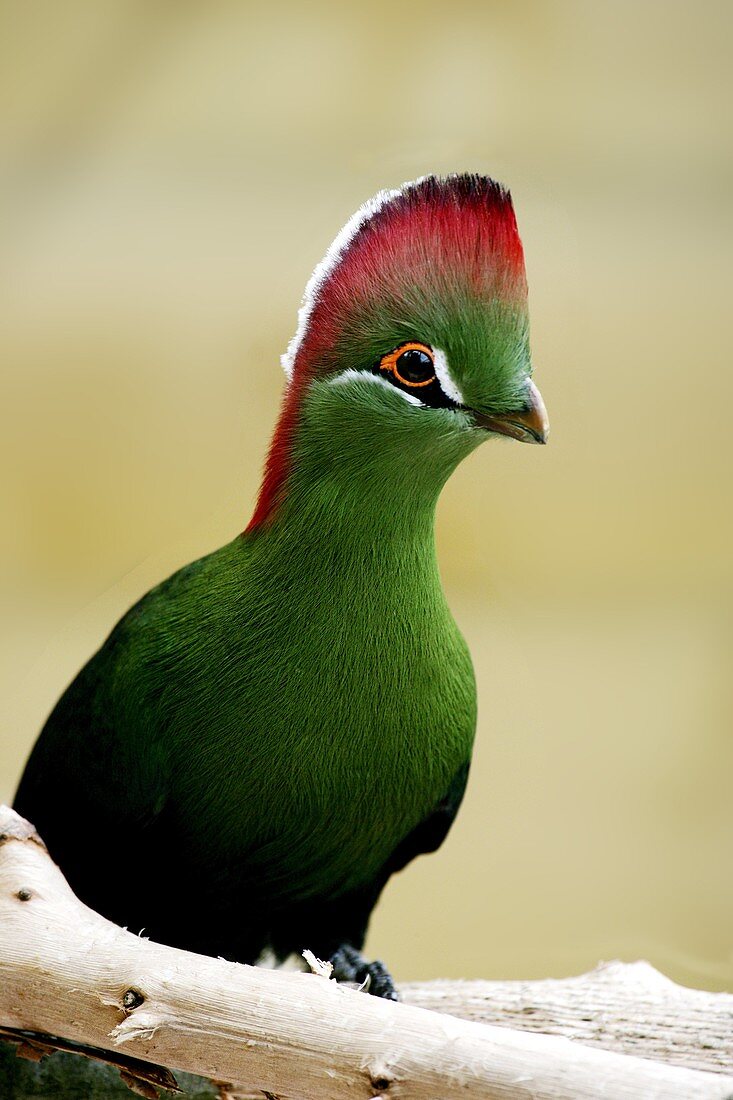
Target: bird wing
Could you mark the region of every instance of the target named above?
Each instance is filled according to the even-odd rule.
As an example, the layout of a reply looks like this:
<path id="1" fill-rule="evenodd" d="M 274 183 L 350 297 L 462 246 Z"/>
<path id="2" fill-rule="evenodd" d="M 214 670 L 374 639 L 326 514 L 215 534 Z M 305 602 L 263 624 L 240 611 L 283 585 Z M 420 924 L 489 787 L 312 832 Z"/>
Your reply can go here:
<path id="1" fill-rule="evenodd" d="M 167 766 L 158 746 L 149 738 L 141 752 L 139 741 L 129 745 L 115 737 L 115 709 L 109 688 L 114 678 L 117 642 L 114 634 L 78 675 L 56 705 L 36 743 L 15 796 L 15 809 L 33 822 L 74 889 L 85 902 L 117 922 L 133 926 L 126 903 L 146 890 L 160 856 L 159 819 L 168 797 Z M 119 892 L 126 898 L 121 907 L 112 900 Z M 130 767 L 125 755 L 135 756 L 135 767 Z"/>
<path id="2" fill-rule="evenodd" d="M 391 875 L 401 870 L 418 855 L 430 853 L 437 850 L 445 839 L 452 825 L 462 801 L 468 780 L 470 761 L 466 761 L 455 775 L 448 790 L 435 809 L 415 827 L 399 844 L 392 854 L 384 868 L 386 879 Z"/>

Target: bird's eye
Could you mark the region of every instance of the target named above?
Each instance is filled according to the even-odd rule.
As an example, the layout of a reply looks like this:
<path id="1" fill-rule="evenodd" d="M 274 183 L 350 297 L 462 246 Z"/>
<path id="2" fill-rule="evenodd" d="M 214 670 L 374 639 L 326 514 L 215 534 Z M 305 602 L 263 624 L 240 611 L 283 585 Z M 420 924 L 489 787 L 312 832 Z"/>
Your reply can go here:
<path id="1" fill-rule="evenodd" d="M 432 349 L 426 345 L 414 342 L 409 342 L 401 345 L 382 357 L 379 365 L 380 369 L 391 373 L 396 381 L 410 388 L 416 388 L 427 386 L 435 380 L 434 358 Z"/>

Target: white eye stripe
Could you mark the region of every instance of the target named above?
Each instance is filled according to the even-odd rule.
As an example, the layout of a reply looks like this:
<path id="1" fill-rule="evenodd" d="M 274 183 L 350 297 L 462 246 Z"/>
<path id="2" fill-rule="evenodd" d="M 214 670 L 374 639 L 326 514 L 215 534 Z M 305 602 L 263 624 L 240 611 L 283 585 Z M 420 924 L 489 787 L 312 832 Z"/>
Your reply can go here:
<path id="1" fill-rule="evenodd" d="M 352 380 L 359 380 L 371 382 L 383 387 L 393 393 L 397 393 L 409 403 L 415 406 L 422 407 L 422 402 L 415 396 L 391 384 L 384 378 L 370 372 L 350 368 L 327 380 L 329 385 L 338 385 L 346 383 Z"/>
<path id="2" fill-rule="evenodd" d="M 461 405 L 465 405 L 461 391 L 455 383 L 451 375 L 446 354 L 440 348 L 432 348 L 434 359 L 434 364 L 436 377 L 445 395 L 456 404 Z"/>

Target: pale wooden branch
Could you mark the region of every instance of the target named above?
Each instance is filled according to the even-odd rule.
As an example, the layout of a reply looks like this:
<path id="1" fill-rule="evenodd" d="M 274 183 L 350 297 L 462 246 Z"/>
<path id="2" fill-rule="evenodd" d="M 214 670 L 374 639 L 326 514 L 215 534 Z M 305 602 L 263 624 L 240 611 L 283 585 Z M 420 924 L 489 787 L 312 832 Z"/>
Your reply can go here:
<path id="1" fill-rule="evenodd" d="M 475 1021 L 565 1037 L 597 1047 L 700 1070 L 733 1074 L 733 994 L 706 992 L 677 985 L 645 961 L 630 963 L 613 962 L 601 964 L 591 973 L 569 978 L 531 981 L 435 981 L 405 985 L 399 990 L 405 1003 Z"/>
<path id="2" fill-rule="evenodd" d="M 187 953 L 138 938 L 88 909 L 76 898 L 30 826 L 9 809 L 0 810 L 0 1028 L 46 1033 L 112 1053 L 121 1049 L 133 1058 L 246 1086 L 246 1095 L 294 1100 L 388 1097 L 407 1100 L 548 1100 L 601 1097 L 617 1100 L 733 1100 L 733 1079 L 596 1049 L 565 1039 L 462 1020 L 411 1005 L 388 1003 L 311 975 L 265 971 Z"/>

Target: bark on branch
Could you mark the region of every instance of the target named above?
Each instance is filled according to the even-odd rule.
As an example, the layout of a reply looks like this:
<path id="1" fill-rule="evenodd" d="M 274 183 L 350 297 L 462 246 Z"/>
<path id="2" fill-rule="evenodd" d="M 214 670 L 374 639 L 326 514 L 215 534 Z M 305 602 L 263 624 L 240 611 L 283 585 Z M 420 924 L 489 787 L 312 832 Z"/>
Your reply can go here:
<path id="1" fill-rule="evenodd" d="M 295 1100 L 387 1097 L 396 1100 L 549 1100 L 613 1096 L 613 1100 L 733 1100 L 733 1076 L 701 1072 L 587 1046 L 561 1037 L 484 1024 L 415 1006 L 422 1003 L 470 1016 L 496 983 L 469 983 L 471 991 L 459 1003 L 448 999 L 441 983 L 407 988 L 405 1005 L 381 1001 L 312 975 L 266 971 L 190 954 L 138 938 L 88 909 L 75 896 L 30 825 L 5 807 L 0 810 L 0 1029 L 44 1033 L 129 1058 L 237 1084 L 237 1095 Z M 512 1020 L 526 1026 L 531 1013 L 521 1013 L 530 983 L 518 983 Z M 721 1028 L 731 1004 L 722 1003 Z M 597 997 L 585 1014 L 598 1010 Z"/>

